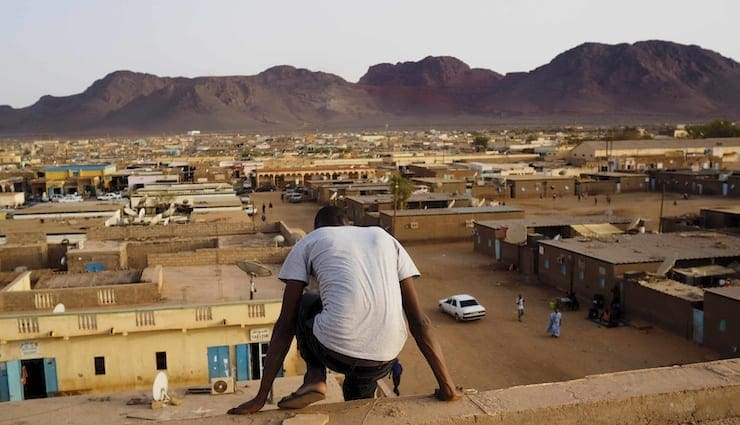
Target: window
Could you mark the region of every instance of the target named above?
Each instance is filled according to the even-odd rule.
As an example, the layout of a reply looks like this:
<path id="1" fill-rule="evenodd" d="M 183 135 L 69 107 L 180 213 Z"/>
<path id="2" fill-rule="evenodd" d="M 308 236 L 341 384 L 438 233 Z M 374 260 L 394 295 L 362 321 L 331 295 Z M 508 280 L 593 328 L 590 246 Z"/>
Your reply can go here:
<path id="1" fill-rule="evenodd" d="M 579 270 L 579 278 L 582 282 L 585 278 L 585 275 L 584 270 Z"/>
<path id="2" fill-rule="evenodd" d="M 599 277 L 599 285 L 601 289 L 605 288 L 605 277 L 601 276 L 603 277 Z"/>
<path id="3" fill-rule="evenodd" d="M 545 258 L 544 261 L 544 265 L 545 269 L 549 269 L 549 258 Z"/>
<path id="4" fill-rule="evenodd" d="M 156 359 L 156 369 L 159 370 L 166 370 L 167 368 L 167 357 L 166 352 L 157 352 L 155 353 Z"/>
<path id="5" fill-rule="evenodd" d="M 561 273 L 564 277 L 567 273 L 567 268 L 566 264 L 561 264 Z"/>
<path id="6" fill-rule="evenodd" d="M 725 332 L 726 330 L 726 321 L 725 319 L 721 319 L 719 322 L 719 331 L 721 332 Z"/>
<path id="7" fill-rule="evenodd" d="M 105 358 L 102 356 L 96 356 L 95 358 L 94 356 L 94 361 L 95 375 L 105 375 L 106 371 L 105 370 Z"/>

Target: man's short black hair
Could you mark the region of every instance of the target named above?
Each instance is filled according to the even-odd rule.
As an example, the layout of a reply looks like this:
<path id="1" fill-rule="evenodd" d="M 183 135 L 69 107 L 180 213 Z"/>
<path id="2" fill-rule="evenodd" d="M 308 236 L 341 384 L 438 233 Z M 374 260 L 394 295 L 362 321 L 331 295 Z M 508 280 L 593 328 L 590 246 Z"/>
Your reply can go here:
<path id="1" fill-rule="evenodd" d="M 314 229 L 317 229 L 321 227 L 334 226 L 343 226 L 349 223 L 347 216 L 343 209 L 335 206 L 325 206 L 318 211 L 315 217 L 314 224 Z"/>

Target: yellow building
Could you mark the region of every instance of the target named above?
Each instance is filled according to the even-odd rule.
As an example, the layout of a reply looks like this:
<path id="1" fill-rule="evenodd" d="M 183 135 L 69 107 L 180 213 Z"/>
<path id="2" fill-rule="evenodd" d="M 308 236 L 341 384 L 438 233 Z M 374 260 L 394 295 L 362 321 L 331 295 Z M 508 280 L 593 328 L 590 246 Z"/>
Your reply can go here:
<path id="1" fill-rule="evenodd" d="M 217 292 L 208 287 L 210 281 L 192 289 L 194 302 L 187 302 L 183 295 L 195 282 L 164 278 L 160 267 L 145 270 L 140 283 L 63 287 L 52 285 L 32 289 L 30 272 L 23 273 L 0 291 L 0 336 L 0 401 L 16 400 L 79 393 L 150 389 L 157 373 L 162 370 L 168 375 L 171 386 L 208 386 L 213 378 L 233 377 L 238 381 L 261 378 L 262 363 L 281 305 L 278 282 L 272 290 L 262 285 L 260 292 L 268 298 L 251 301 L 228 295 L 244 287 L 244 281 L 229 282 L 226 275 Z M 284 375 L 296 375 L 301 361 L 293 345 L 283 367 Z M 79 300 L 88 300 L 89 307 L 78 309 Z M 161 299 L 155 303 L 131 304 L 151 300 L 153 296 Z M 155 289 L 170 286 L 160 297 Z M 206 293 L 227 295 L 210 297 L 201 295 Z M 59 300 L 74 307 L 60 307 Z M 184 299 L 173 300 L 180 291 Z"/>
<path id="2" fill-rule="evenodd" d="M 112 178 L 112 174 L 117 170 L 115 164 L 98 164 L 94 165 L 74 165 L 50 166 L 44 168 L 44 175 L 46 183 L 46 192 L 49 197 L 55 194 L 78 193 L 87 193 L 93 196 L 100 189 L 108 189 Z"/>

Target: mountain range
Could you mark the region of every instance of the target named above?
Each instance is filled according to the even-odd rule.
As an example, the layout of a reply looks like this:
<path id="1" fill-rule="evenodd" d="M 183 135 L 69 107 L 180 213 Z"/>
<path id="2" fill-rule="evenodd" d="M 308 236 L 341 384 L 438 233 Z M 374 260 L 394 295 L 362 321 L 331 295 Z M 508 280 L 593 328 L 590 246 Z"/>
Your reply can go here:
<path id="1" fill-rule="evenodd" d="M 740 115 L 740 65 L 732 59 L 694 45 L 685 45 L 664 41 L 644 41 L 631 44 L 585 43 L 558 55 L 550 62 L 531 71 L 502 75 L 492 70 L 473 68 L 453 57 L 428 57 L 416 62 L 372 65 L 356 84 L 335 75 L 287 66 L 275 66 L 253 76 L 173 78 L 126 71 L 116 71 L 95 82 L 82 93 L 63 97 L 43 96 L 34 105 L 17 109 L 0 105 L 0 134 L 77 133 L 135 133 L 190 130 L 288 130 L 324 128 L 350 128 L 436 124 L 440 125 L 481 124 L 522 120 L 574 123 L 636 121 L 644 123 L 672 120 L 734 119 Z"/>

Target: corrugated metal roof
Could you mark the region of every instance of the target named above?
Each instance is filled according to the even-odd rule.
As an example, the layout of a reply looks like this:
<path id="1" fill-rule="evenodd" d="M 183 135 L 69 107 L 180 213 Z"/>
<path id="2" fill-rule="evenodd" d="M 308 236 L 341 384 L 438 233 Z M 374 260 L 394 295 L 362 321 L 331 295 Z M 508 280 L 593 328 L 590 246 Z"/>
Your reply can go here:
<path id="1" fill-rule="evenodd" d="M 739 301 L 740 301 L 740 286 L 732 286 L 730 287 L 724 287 L 706 288 L 705 291 Z"/>
<path id="2" fill-rule="evenodd" d="M 704 296 L 704 289 L 698 287 L 685 284 L 672 280 L 662 280 L 642 280 L 637 282 L 642 286 L 682 299 L 692 302 L 702 301 Z"/>
<path id="3" fill-rule="evenodd" d="M 544 240 L 539 242 L 543 247 L 552 246 L 613 264 L 634 264 L 654 262 L 661 262 L 670 256 L 678 260 L 740 257 L 740 237 L 710 232 L 688 232 L 682 233 L 623 235 L 614 236 L 607 238 L 575 238 L 556 240 Z"/>
<path id="4" fill-rule="evenodd" d="M 606 215 L 592 215 L 588 216 L 549 216 L 535 217 L 520 219 L 492 220 L 485 220 L 477 222 L 478 225 L 495 229 L 503 227 L 520 226 L 524 226 L 528 228 L 543 227 L 556 227 L 567 226 L 577 224 L 597 224 L 601 223 L 622 224 L 630 223 L 632 220 L 622 217 Z"/>
<path id="5" fill-rule="evenodd" d="M 605 223 L 601 223 L 599 224 L 572 224 L 570 227 L 583 236 L 588 237 L 598 237 L 615 235 L 624 233 L 624 232 L 611 224 Z"/>
<path id="6" fill-rule="evenodd" d="M 705 266 L 684 268 L 674 268 L 673 271 L 687 276 L 697 277 L 720 276 L 734 275 L 737 272 L 733 269 L 729 268 L 718 265 L 709 265 Z"/>

